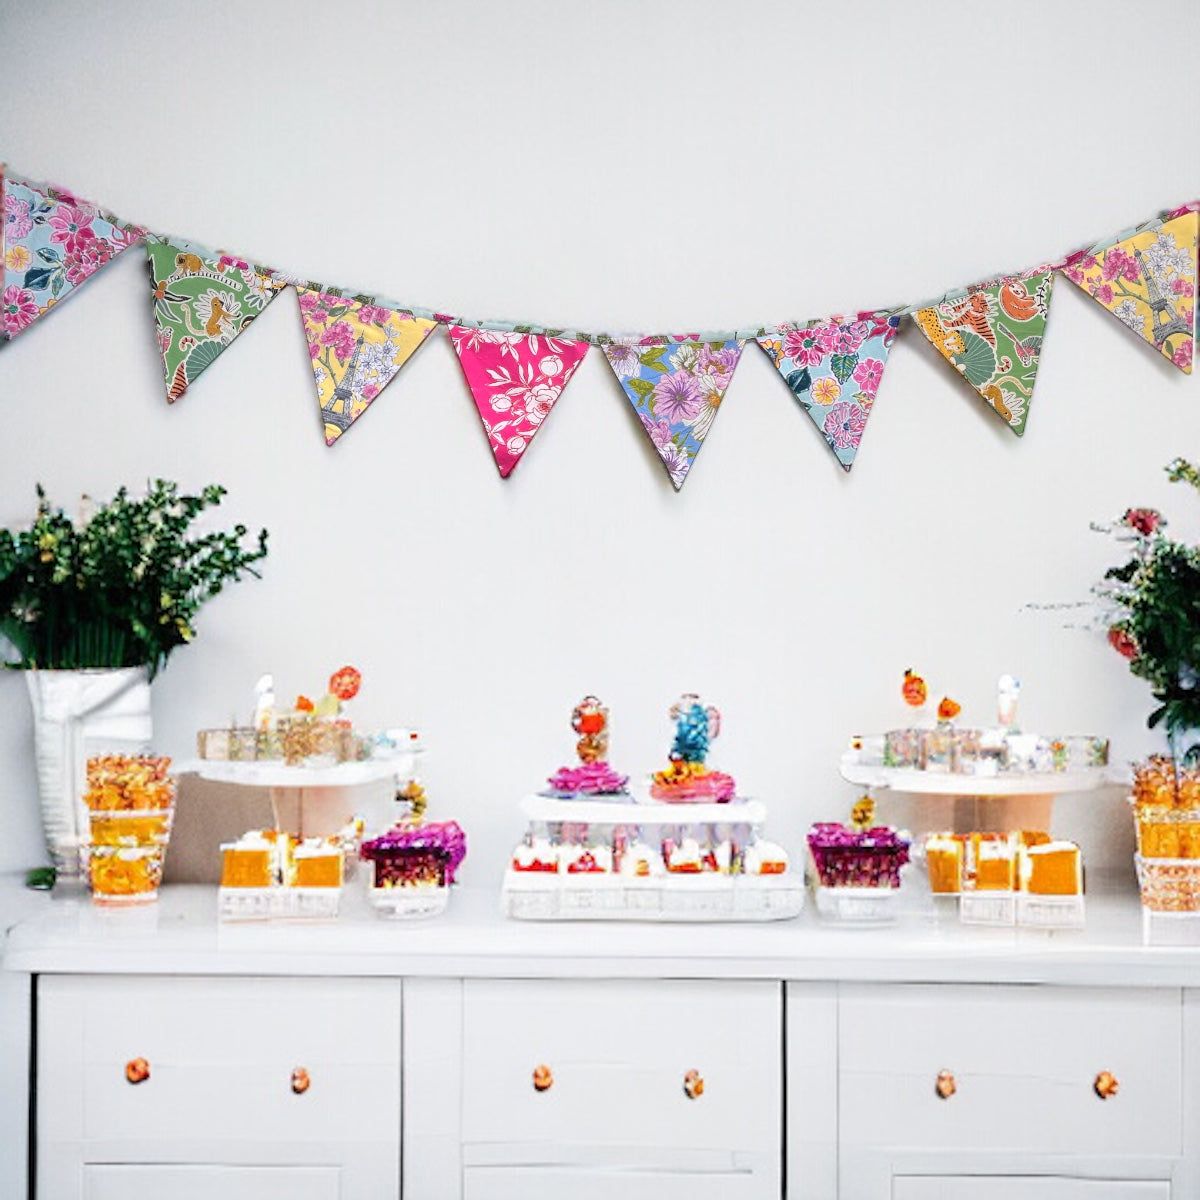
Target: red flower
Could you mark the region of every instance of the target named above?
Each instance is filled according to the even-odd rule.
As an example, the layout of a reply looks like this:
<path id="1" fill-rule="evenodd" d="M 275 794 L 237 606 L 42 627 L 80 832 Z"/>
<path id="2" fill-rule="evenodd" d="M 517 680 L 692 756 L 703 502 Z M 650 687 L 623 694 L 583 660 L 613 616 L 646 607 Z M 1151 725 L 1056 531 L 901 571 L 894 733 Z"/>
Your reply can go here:
<path id="1" fill-rule="evenodd" d="M 329 691 L 340 700 L 347 701 L 357 695 L 361 685 L 361 673 L 352 666 L 345 666 L 334 673 L 329 680 Z"/>
<path id="2" fill-rule="evenodd" d="M 1146 508 L 1127 510 L 1120 522 L 1131 528 L 1141 535 L 1147 537 L 1152 536 L 1163 523 L 1163 518 L 1157 510 Z"/>
<path id="3" fill-rule="evenodd" d="M 1132 660 L 1136 658 L 1139 650 L 1136 641 L 1128 631 L 1120 626 L 1112 626 L 1108 633 L 1108 639 L 1111 646 L 1120 654 L 1127 659 Z"/>
<path id="4" fill-rule="evenodd" d="M 298 695 L 293 706 L 296 711 L 301 712 L 312 712 L 314 709 L 314 704 L 312 700 L 303 695 Z"/>

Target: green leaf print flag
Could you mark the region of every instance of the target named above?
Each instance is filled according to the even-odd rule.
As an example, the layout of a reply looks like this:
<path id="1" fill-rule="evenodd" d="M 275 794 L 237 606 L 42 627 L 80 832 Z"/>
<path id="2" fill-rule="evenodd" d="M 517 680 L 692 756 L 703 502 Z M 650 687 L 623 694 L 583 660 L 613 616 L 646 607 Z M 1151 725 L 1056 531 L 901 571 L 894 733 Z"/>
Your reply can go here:
<path id="1" fill-rule="evenodd" d="M 270 270 L 229 255 L 211 252 L 178 239 L 147 241 L 147 251 L 157 335 L 168 402 L 178 400 L 197 377 L 258 316 L 285 285 L 274 281 Z"/>
<path id="2" fill-rule="evenodd" d="M 914 321 L 938 352 L 950 362 L 1016 435 L 1022 436 L 1028 419 L 1048 314 L 1053 275 L 1047 266 L 1023 276 L 1007 277 L 971 288 L 965 294 L 913 313 Z"/>

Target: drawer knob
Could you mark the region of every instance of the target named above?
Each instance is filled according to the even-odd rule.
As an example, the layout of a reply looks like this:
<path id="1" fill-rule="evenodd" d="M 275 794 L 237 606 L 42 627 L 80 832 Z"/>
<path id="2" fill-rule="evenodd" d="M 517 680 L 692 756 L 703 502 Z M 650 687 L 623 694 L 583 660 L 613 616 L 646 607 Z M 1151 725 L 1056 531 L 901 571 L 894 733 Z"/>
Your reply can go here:
<path id="1" fill-rule="evenodd" d="M 296 1067 L 291 1074 L 291 1090 L 298 1095 L 303 1094 L 308 1091 L 311 1084 L 310 1074 L 305 1067 Z"/>
<path id="2" fill-rule="evenodd" d="M 150 1076 L 150 1067 L 148 1061 L 142 1057 L 137 1057 L 128 1061 L 125 1067 L 125 1075 L 128 1082 L 135 1085 L 147 1081 Z"/>
<path id="3" fill-rule="evenodd" d="M 539 1092 L 544 1092 L 550 1089 L 554 1081 L 553 1074 L 550 1068 L 544 1064 L 540 1064 L 534 1069 L 532 1078 L 534 1089 Z"/>
<path id="4" fill-rule="evenodd" d="M 938 1096 L 944 1100 L 947 1100 L 956 1093 L 957 1088 L 954 1074 L 948 1070 L 942 1069 L 938 1074 L 936 1079 L 935 1088 Z"/>
<path id="5" fill-rule="evenodd" d="M 1100 1072 L 1096 1077 L 1093 1086 L 1095 1093 L 1100 1099 L 1106 1100 L 1118 1094 L 1119 1088 L 1119 1080 L 1110 1072 L 1105 1070 Z"/>
<path id="6" fill-rule="evenodd" d="M 704 1092 L 704 1079 L 696 1069 L 690 1069 L 684 1074 L 683 1089 L 686 1096 L 691 1099 L 698 1099 Z"/>

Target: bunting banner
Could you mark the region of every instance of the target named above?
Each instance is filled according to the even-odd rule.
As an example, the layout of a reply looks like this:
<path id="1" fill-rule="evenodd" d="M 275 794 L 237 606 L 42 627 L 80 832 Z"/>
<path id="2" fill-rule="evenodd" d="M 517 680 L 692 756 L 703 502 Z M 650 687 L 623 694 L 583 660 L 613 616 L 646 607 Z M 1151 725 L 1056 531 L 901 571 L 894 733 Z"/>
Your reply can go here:
<path id="1" fill-rule="evenodd" d="M 768 354 L 798 401 L 820 431 L 840 466 L 847 472 L 852 469 L 900 321 L 898 314 L 865 312 L 851 318 L 838 315 L 800 325 L 788 325 L 756 339 L 761 348 Z"/>
<path id="2" fill-rule="evenodd" d="M 603 346 L 604 354 L 664 464 L 675 490 L 679 492 L 711 428 L 744 348 L 744 337 L 701 342 L 699 334 L 611 340 Z"/>
<path id="3" fill-rule="evenodd" d="M 1029 414 L 1045 331 L 1053 279 L 1052 269 L 1046 266 L 1022 276 L 1010 276 L 968 289 L 966 294 L 914 312 L 914 320 L 931 344 L 951 363 L 1017 436 L 1023 435 Z"/>
<path id="4" fill-rule="evenodd" d="M 301 320 L 312 364 L 326 445 L 331 447 L 366 410 L 423 343 L 437 323 L 382 303 L 374 298 L 343 297 L 339 290 L 315 284 L 297 287 Z"/>
<path id="5" fill-rule="evenodd" d="M 1114 315 L 1126 327 L 1153 346 L 1184 373 L 1192 373 L 1196 290 L 1198 213 L 1189 210 L 1165 222 L 1154 221 L 1150 227 L 1103 250 L 1072 256 L 1063 270 L 1064 275 Z"/>
<path id="6" fill-rule="evenodd" d="M 0 255 L 3 261 L 3 340 L 13 339 L 125 250 L 141 241 L 145 232 L 63 188 L 27 181 L 0 168 L 4 207 L 3 231 L 0 235 Z"/>
<path id="7" fill-rule="evenodd" d="M 146 244 L 158 344 L 168 401 L 172 403 L 182 397 L 190 385 L 263 310 L 285 285 L 274 280 L 271 271 L 230 255 L 214 252 L 178 239 L 150 239 Z"/>
<path id="8" fill-rule="evenodd" d="M 501 478 L 507 478 L 531 443 L 589 349 L 590 342 L 546 334 L 491 330 L 450 324 L 449 333 L 491 447 Z"/>
<path id="9" fill-rule="evenodd" d="M 438 325 L 446 326 L 502 479 L 510 476 L 593 344 L 598 345 L 678 493 L 711 430 L 747 341 L 753 338 L 773 363 L 845 473 L 855 465 L 898 329 L 907 317 L 1017 437 L 1027 428 L 1056 272 L 1062 273 L 1186 375 L 1192 373 L 1200 232 L 1200 199 L 1161 212 L 1139 224 L 1034 268 L 1004 273 L 930 300 L 882 309 L 731 330 L 668 335 L 626 335 L 477 319 L 393 302 L 374 294 L 329 286 L 148 230 L 60 187 L 28 181 L 0 164 L 2 289 L 0 349 L 126 249 L 145 240 L 158 341 L 168 401 L 176 401 L 211 362 L 289 285 L 296 288 L 325 441 L 330 447 L 364 414 Z"/>

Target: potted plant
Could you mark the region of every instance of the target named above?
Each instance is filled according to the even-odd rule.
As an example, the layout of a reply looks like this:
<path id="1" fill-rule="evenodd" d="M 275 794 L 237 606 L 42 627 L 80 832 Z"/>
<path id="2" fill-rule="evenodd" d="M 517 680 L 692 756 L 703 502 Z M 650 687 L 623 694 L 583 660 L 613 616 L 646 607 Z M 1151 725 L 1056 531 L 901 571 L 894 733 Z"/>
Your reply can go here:
<path id="1" fill-rule="evenodd" d="M 1164 727 L 1173 757 L 1195 763 L 1200 760 L 1200 708 L 1200 548 L 1170 539 L 1165 532 L 1167 522 L 1156 509 L 1129 509 L 1113 527 L 1104 527 L 1132 547 L 1128 561 L 1109 569 L 1096 589 L 1104 604 L 1108 639 L 1115 650 L 1128 660 L 1131 673 L 1148 681 L 1158 705 L 1147 720 L 1149 728 Z M 1200 469 L 1180 457 L 1166 468 L 1173 482 L 1185 482 L 1200 491 Z"/>
<path id="2" fill-rule="evenodd" d="M 40 485 L 35 520 L 27 530 L 0 529 L 0 631 L 17 653 L 10 665 L 24 670 L 34 711 L 39 791 L 48 846 L 55 866 L 62 873 L 77 874 L 84 768 L 89 752 L 99 749 L 133 752 L 145 749 L 151 736 L 149 680 L 163 668 L 173 650 L 194 638 L 197 611 L 228 583 L 254 570 L 267 553 L 267 531 L 245 546 L 246 527 L 194 534 L 192 527 L 202 512 L 219 504 L 226 490 L 214 484 L 195 495 L 182 494 L 176 483 L 154 479 L 144 495 L 135 497 L 122 487 L 108 504 L 88 506 L 75 522 L 49 503 Z"/>

